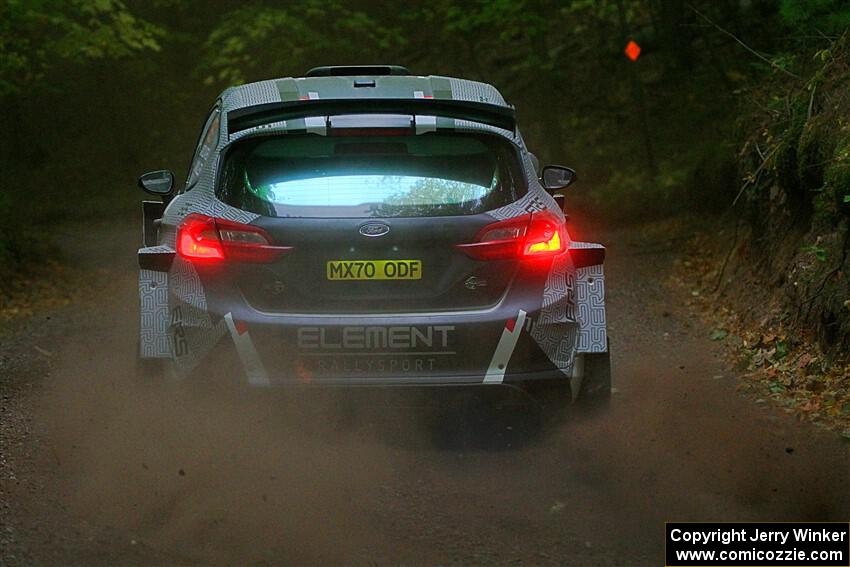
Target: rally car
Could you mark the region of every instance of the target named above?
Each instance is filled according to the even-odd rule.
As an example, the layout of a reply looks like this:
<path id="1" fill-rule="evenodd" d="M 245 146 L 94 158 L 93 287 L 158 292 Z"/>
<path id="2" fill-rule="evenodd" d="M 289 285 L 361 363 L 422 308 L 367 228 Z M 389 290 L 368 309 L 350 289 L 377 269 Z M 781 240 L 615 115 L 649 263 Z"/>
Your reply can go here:
<path id="1" fill-rule="evenodd" d="M 608 399 L 611 382 L 604 296 L 603 245 L 570 240 L 559 192 L 576 178 L 573 169 L 551 165 L 540 168 L 517 128 L 515 110 L 491 84 L 439 76 L 414 76 L 399 66 L 317 67 L 302 77 L 263 81 L 229 88 L 218 98 L 204 123 L 185 185 L 177 188 L 171 171 L 153 171 L 139 177 L 140 187 L 160 200 L 143 202 L 143 246 L 139 251 L 140 334 L 138 351 L 142 368 L 165 365 L 173 377 L 203 380 L 213 369 L 232 368 L 232 378 L 251 386 L 326 385 L 509 386 L 530 392 L 541 385 L 561 391 L 564 401 Z"/>

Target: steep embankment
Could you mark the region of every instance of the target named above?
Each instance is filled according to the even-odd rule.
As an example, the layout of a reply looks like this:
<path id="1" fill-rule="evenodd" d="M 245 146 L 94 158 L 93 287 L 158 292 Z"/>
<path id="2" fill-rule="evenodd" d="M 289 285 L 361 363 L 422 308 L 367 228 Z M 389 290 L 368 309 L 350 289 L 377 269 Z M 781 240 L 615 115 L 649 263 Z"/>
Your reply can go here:
<path id="1" fill-rule="evenodd" d="M 846 36 L 815 56 L 817 67 L 806 82 L 788 77 L 762 85 L 755 93 L 755 104 L 742 111 L 741 130 L 745 134 L 738 157 L 741 185 L 735 203 L 718 226 L 693 242 L 691 257 L 682 266 L 680 282 L 692 289 L 694 303 L 700 303 L 718 327 L 713 338 L 731 343 L 750 372 L 750 384 L 760 397 L 770 396 L 789 408 L 844 432 L 850 438 L 850 277 L 848 251 L 850 242 L 850 48 Z"/>
<path id="2" fill-rule="evenodd" d="M 788 306 L 794 319 L 814 332 L 817 340 L 827 351 L 846 351 L 850 345 L 850 281 L 847 272 L 850 212 L 850 54 L 846 41 L 840 41 L 830 50 L 825 50 L 816 55 L 824 64 L 806 85 L 770 98 L 767 102 L 773 107 L 755 128 L 740 155 L 746 183 L 753 187 L 745 189 L 746 216 L 751 227 L 749 252 L 763 258 L 760 263 L 772 276 L 774 284 L 782 290 L 784 303 Z"/>

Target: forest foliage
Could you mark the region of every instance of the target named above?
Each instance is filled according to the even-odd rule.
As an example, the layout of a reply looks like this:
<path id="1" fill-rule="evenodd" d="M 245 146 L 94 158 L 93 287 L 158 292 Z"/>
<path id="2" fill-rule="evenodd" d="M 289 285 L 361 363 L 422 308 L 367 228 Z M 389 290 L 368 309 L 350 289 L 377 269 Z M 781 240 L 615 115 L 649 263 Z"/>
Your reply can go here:
<path id="1" fill-rule="evenodd" d="M 216 94 L 231 84 L 299 73 L 320 64 L 404 63 L 416 73 L 460 76 L 492 82 L 515 104 L 529 145 L 543 160 L 577 167 L 582 181 L 575 189 L 575 198 L 593 202 L 611 217 L 630 218 L 688 209 L 722 210 L 730 205 L 741 185 L 737 161 L 741 118 L 757 112 L 766 87 L 781 102 L 790 89 L 805 89 L 809 76 L 817 71 L 817 55 L 829 51 L 850 23 L 850 7 L 840 0 L 506 0 L 477 1 L 435 0 L 424 2 L 317 0 L 237 3 L 223 0 L 5 0 L 0 16 L 0 94 L 5 134 L 0 142 L 0 165 L 4 172 L 0 197 L 0 270 L 6 274 L 23 269 L 36 241 L 29 227 L 60 219 L 128 213 L 138 201 L 133 178 L 143 170 L 166 167 L 181 173 L 186 167 L 200 123 Z M 622 54 L 629 38 L 641 44 L 642 56 L 634 63 Z"/>

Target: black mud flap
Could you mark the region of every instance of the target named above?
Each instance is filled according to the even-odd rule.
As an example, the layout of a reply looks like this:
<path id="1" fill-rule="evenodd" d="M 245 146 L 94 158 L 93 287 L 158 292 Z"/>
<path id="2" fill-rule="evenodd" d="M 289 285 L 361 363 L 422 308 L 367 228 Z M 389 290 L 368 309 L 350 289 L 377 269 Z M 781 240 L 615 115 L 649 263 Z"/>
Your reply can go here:
<path id="1" fill-rule="evenodd" d="M 609 404 L 612 392 L 612 385 L 610 355 L 610 341 L 608 341 L 608 350 L 603 353 L 584 353 L 584 373 L 577 401 L 579 405 L 594 409 L 599 408 L 606 408 Z"/>
<path id="2" fill-rule="evenodd" d="M 142 201 L 143 211 L 143 242 L 145 247 L 156 246 L 158 238 L 158 222 L 161 218 L 164 212 L 165 207 L 165 203 L 160 201 Z"/>

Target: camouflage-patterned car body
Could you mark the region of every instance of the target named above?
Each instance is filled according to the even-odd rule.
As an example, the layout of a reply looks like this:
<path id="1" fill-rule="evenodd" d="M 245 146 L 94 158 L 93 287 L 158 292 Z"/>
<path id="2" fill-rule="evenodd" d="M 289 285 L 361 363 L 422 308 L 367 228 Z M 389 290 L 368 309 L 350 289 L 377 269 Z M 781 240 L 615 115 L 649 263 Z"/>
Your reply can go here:
<path id="1" fill-rule="evenodd" d="M 497 304 L 482 309 L 425 313 L 266 313 L 251 306 L 225 275 L 194 264 L 175 254 L 176 227 L 192 212 L 243 223 L 263 223 L 261 216 L 226 205 L 215 194 L 217 170 L 222 153 L 233 143 L 246 137 L 280 135 L 293 132 L 326 134 L 326 116 L 311 116 L 269 123 L 230 133 L 227 124 L 229 112 L 263 104 L 316 99 L 399 98 L 472 101 L 508 107 L 501 94 L 489 84 L 437 76 L 360 76 L 376 83 L 373 89 L 353 86 L 358 77 L 338 76 L 270 80 L 229 88 L 220 96 L 203 129 L 186 185 L 164 208 L 158 203 L 146 202 L 146 246 L 139 250 L 141 318 L 140 357 L 168 359 L 180 377 L 194 372 L 204 360 L 224 351 L 236 352 L 244 380 L 253 385 L 312 383 L 347 384 L 495 384 L 555 379 L 571 381 L 574 393 L 582 377 L 582 356 L 608 351 L 602 263 L 577 268 L 570 252 L 551 258 L 544 270 L 518 276 Z M 518 149 L 529 190 L 515 202 L 487 213 L 494 221 L 547 210 L 563 219 L 561 208 L 540 184 L 533 160 L 518 131 L 511 131 L 474 121 L 416 114 L 416 134 L 438 130 L 485 132 L 505 138 Z M 569 241 L 569 250 L 604 248 L 597 244 Z"/>

